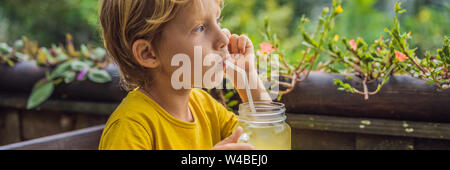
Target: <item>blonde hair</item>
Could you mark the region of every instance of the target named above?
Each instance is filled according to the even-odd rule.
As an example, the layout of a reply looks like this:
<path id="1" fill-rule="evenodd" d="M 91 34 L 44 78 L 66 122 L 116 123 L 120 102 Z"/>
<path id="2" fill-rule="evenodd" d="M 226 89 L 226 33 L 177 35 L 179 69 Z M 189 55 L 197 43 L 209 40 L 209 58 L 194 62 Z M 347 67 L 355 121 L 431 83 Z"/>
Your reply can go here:
<path id="1" fill-rule="evenodd" d="M 135 59 L 132 50 L 132 46 L 134 42 L 140 39 L 146 39 L 155 47 L 154 45 L 157 41 L 162 31 L 164 24 L 174 19 L 181 7 L 186 3 L 192 0 L 103 0 L 100 11 L 100 19 L 102 36 L 104 41 L 104 45 L 109 57 L 120 67 L 121 83 L 122 87 L 127 90 L 132 90 L 138 87 L 144 86 L 148 82 L 149 71 L 145 68 L 139 65 Z M 217 0 L 222 8 L 223 6 L 223 0 Z"/>

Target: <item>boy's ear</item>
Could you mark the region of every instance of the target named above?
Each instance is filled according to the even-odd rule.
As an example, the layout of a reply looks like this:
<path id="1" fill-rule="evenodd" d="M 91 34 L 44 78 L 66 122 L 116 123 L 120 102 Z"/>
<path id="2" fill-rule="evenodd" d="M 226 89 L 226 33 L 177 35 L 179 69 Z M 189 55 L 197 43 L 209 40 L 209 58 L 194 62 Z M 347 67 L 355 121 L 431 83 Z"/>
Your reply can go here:
<path id="1" fill-rule="evenodd" d="M 147 68 L 154 69 L 158 67 L 159 67 L 160 64 L 155 55 L 155 54 L 154 50 L 149 41 L 141 39 L 139 39 L 133 43 L 132 48 L 133 53 L 136 60 L 142 67 Z"/>

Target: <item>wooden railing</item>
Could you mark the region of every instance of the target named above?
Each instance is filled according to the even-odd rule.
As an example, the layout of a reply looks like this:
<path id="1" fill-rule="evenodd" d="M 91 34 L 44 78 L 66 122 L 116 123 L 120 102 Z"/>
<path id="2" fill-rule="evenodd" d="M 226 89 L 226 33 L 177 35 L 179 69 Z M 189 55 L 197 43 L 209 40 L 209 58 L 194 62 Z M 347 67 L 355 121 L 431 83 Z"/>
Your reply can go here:
<path id="1" fill-rule="evenodd" d="M 103 125 L 93 127 L 74 131 L 46 137 L 36 139 L 28 141 L 11 144 L 9 145 L 1 146 L 0 150 L 94 150 L 98 149 L 98 146 L 102 132 L 105 126 Z"/>

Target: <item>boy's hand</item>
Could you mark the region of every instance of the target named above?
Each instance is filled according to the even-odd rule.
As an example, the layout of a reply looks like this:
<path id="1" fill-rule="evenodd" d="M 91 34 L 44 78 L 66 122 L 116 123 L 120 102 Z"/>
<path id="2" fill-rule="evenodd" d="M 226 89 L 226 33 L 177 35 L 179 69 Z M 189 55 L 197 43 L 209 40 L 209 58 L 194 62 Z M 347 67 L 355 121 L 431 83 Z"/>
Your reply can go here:
<path id="1" fill-rule="evenodd" d="M 242 134 L 243 133 L 243 129 L 240 127 L 238 127 L 234 133 L 232 135 L 220 142 L 215 146 L 214 146 L 212 150 L 254 150 L 254 147 L 249 144 L 243 144 L 237 143 L 239 138 Z"/>
<path id="2" fill-rule="evenodd" d="M 255 58 L 254 47 L 252 42 L 247 36 L 243 35 L 239 36 L 235 34 L 231 34 L 229 30 L 225 28 L 221 30 L 226 34 L 229 39 L 228 50 L 231 55 L 232 56 L 226 59 L 246 71 L 248 78 L 252 96 L 254 101 L 272 101 L 272 100 L 265 87 L 262 81 L 259 79 L 257 70 L 255 64 Z M 248 102 L 248 99 L 245 87 L 241 86 L 238 86 L 239 82 L 243 82 L 243 79 L 238 80 L 239 74 L 235 71 L 232 73 L 228 73 L 229 70 L 234 70 L 229 68 L 231 66 L 225 66 L 225 72 L 228 78 L 232 78 L 231 80 L 233 84 L 240 96 L 243 102 Z M 235 76 L 230 76 L 230 74 L 233 75 Z"/>
<path id="3" fill-rule="evenodd" d="M 254 62 L 255 56 L 254 51 L 254 47 L 251 40 L 245 35 L 243 35 L 231 34 L 229 30 L 225 28 L 221 30 L 225 33 L 229 40 L 228 48 L 228 52 L 229 52 L 231 56 L 226 60 L 232 61 L 231 62 L 245 70 L 248 73 L 252 71 L 256 71 L 255 65 Z"/>

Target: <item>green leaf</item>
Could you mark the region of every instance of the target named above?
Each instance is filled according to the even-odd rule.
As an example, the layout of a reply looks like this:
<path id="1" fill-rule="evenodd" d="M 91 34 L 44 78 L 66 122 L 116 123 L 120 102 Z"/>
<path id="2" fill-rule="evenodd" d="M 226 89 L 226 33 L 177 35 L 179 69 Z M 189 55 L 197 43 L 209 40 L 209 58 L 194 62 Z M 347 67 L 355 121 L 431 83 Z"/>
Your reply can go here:
<path id="1" fill-rule="evenodd" d="M 335 79 L 334 82 L 334 83 L 338 88 L 339 91 L 345 91 L 350 93 L 354 93 L 355 92 L 353 88 L 352 88 L 350 84 L 346 83 L 343 83 L 343 81 L 339 79 Z"/>
<path id="2" fill-rule="evenodd" d="M 351 76 L 346 76 L 346 79 L 350 80 L 354 80 L 355 79 Z"/>
<path id="3" fill-rule="evenodd" d="M 83 62 L 79 60 L 76 60 L 72 62 L 71 63 L 70 65 L 72 70 L 77 71 L 81 71 L 85 68 L 87 68 L 90 66 L 84 62 Z"/>
<path id="4" fill-rule="evenodd" d="M 365 54 L 367 55 L 363 55 L 362 58 L 363 62 L 366 63 L 372 63 L 370 62 L 374 61 L 373 56 L 369 54 Z"/>
<path id="5" fill-rule="evenodd" d="M 331 65 L 329 65 L 325 68 L 327 68 L 329 73 L 340 73 L 340 71 L 336 68 Z"/>
<path id="6" fill-rule="evenodd" d="M 48 69 L 45 73 L 45 78 L 48 80 L 54 80 L 50 77 L 50 73 Z"/>
<path id="7" fill-rule="evenodd" d="M 59 78 L 55 80 L 53 80 L 53 84 L 56 85 L 58 85 L 64 81 L 64 79 L 63 78 Z"/>
<path id="8" fill-rule="evenodd" d="M 345 83 L 345 85 L 344 83 L 342 87 L 343 87 L 348 91 L 352 91 L 349 89 L 352 89 L 351 85 L 347 83 Z"/>
<path id="9" fill-rule="evenodd" d="M 42 46 L 41 50 L 45 56 L 47 60 L 50 64 L 52 64 L 56 62 L 55 59 L 50 53 L 47 48 L 43 47 Z"/>
<path id="10" fill-rule="evenodd" d="M 72 71 L 66 71 L 68 72 L 64 72 L 64 74 L 62 76 L 64 77 L 64 81 L 66 84 L 70 83 L 74 81 L 76 77 L 76 73 Z"/>
<path id="11" fill-rule="evenodd" d="M 81 61 L 83 62 L 89 66 L 89 67 L 93 67 L 95 64 L 96 63 L 92 60 L 85 60 Z"/>
<path id="12" fill-rule="evenodd" d="M 8 54 L 12 52 L 12 48 L 7 45 L 9 44 L 4 43 L 0 43 L 0 54 Z"/>
<path id="13" fill-rule="evenodd" d="M 400 12 L 400 14 L 408 11 L 405 9 L 402 10 L 398 11 L 399 14 Z"/>
<path id="14" fill-rule="evenodd" d="M 67 54 L 63 52 L 64 51 L 60 48 L 54 48 L 56 53 L 57 53 L 57 57 L 56 57 L 58 61 L 64 61 L 68 59 L 69 58 Z"/>
<path id="15" fill-rule="evenodd" d="M 387 28 L 386 28 L 383 30 L 387 33 L 391 34 L 391 30 L 390 30 Z"/>
<path id="16" fill-rule="evenodd" d="M 106 83 L 111 81 L 112 80 L 110 76 L 106 71 L 97 69 L 93 69 L 88 72 L 88 76 L 89 80 L 90 80 L 96 83 Z"/>
<path id="17" fill-rule="evenodd" d="M 343 85 L 343 84 L 342 80 L 338 79 L 335 79 L 334 82 L 335 85 L 339 87 Z"/>
<path id="18" fill-rule="evenodd" d="M 229 107 L 233 107 L 237 105 L 238 105 L 238 101 L 234 100 L 230 102 L 226 105 Z"/>
<path id="19" fill-rule="evenodd" d="M 71 70 L 71 65 L 72 61 L 69 61 L 65 62 L 61 64 L 54 70 L 53 71 L 50 75 L 50 78 L 53 79 L 54 79 L 63 75 L 63 73 L 69 70 L 70 68 Z"/>
<path id="20" fill-rule="evenodd" d="M 17 40 L 16 42 L 15 40 L 14 47 L 16 49 L 22 49 L 24 46 L 24 41 L 22 40 Z"/>
<path id="21" fill-rule="evenodd" d="M 15 55 L 19 61 L 25 61 L 29 60 L 29 56 L 19 52 L 16 52 Z"/>
<path id="22" fill-rule="evenodd" d="M 269 19 L 270 18 L 266 17 L 264 19 L 264 37 L 265 37 L 267 41 L 272 42 L 274 42 L 273 38 L 271 32 L 272 34 L 272 31 Z"/>
<path id="23" fill-rule="evenodd" d="M 15 65 L 13 61 L 9 59 L 6 59 L 7 64 L 11 67 L 13 67 Z"/>
<path id="24" fill-rule="evenodd" d="M 383 79 L 383 84 L 384 84 L 388 81 L 390 77 L 390 73 L 392 72 L 395 67 L 395 65 L 391 65 L 390 67 L 385 74 L 384 78 Z"/>
<path id="25" fill-rule="evenodd" d="M 307 43 L 314 47 L 318 47 L 317 43 L 313 40 L 311 38 L 304 30 L 301 30 L 301 31 L 303 38 L 305 41 Z"/>
<path id="26" fill-rule="evenodd" d="M 42 103 L 50 97 L 54 90 L 54 85 L 52 81 L 42 80 L 41 79 L 33 88 L 33 90 L 27 102 L 27 109 L 32 109 L 36 107 Z"/>
<path id="27" fill-rule="evenodd" d="M 45 79 L 42 79 L 36 83 L 35 84 L 32 89 L 32 91 L 34 91 L 39 87 L 46 83 L 47 81 L 47 79 L 43 78 Z"/>
<path id="28" fill-rule="evenodd" d="M 82 54 L 86 57 L 89 57 L 89 51 L 86 45 L 82 44 L 84 45 L 81 45 L 81 50 Z"/>
<path id="29" fill-rule="evenodd" d="M 226 94 L 224 96 L 225 99 L 228 100 L 232 97 L 233 97 L 235 93 L 232 91 L 231 91 Z"/>
<path id="30" fill-rule="evenodd" d="M 429 80 L 431 81 L 428 81 L 424 84 L 429 85 L 436 83 L 432 80 Z"/>
<path id="31" fill-rule="evenodd" d="M 96 60 L 98 60 L 102 59 L 106 56 L 106 52 L 105 49 L 99 47 L 95 49 L 94 50 L 92 54 L 92 58 Z"/>

